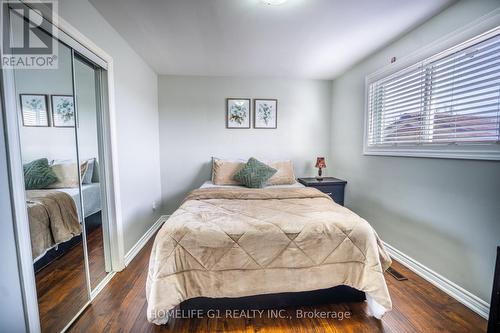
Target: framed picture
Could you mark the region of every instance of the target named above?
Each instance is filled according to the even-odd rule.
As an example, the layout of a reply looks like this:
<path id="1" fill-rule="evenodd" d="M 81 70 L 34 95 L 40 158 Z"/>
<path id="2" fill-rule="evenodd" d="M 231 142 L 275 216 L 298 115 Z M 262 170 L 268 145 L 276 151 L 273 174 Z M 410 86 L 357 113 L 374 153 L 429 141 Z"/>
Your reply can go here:
<path id="1" fill-rule="evenodd" d="M 254 128 L 259 129 L 277 129 L 277 99 L 254 99 Z"/>
<path id="2" fill-rule="evenodd" d="M 226 127 L 232 129 L 243 128 L 247 129 L 250 128 L 250 99 L 238 98 L 227 98 L 226 103 Z"/>
<path id="3" fill-rule="evenodd" d="M 58 127 L 75 127 L 75 117 L 74 100 L 73 96 L 69 95 L 51 95 L 52 107 L 52 112 L 53 126 Z"/>
<path id="4" fill-rule="evenodd" d="M 49 121 L 47 105 L 47 95 L 39 94 L 20 94 L 20 101 L 22 116 L 23 126 L 30 127 L 49 127 Z"/>

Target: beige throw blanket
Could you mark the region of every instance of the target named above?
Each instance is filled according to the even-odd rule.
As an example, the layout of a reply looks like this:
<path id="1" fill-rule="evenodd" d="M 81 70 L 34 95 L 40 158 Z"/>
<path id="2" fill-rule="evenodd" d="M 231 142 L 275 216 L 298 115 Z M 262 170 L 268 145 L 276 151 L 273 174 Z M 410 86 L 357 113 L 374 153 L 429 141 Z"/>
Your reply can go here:
<path id="1" fill-rule="evenodd" d="M 313 188 L 250 189 L 230 188 L 209 188 L 196 190 L 190 193 L 181 206 L 165 223 L 156 236 L 151 255 L 146 289 L 148 302 L 148 320 L 157 324 L 165 323 L 169 319 L 165 314 L 184 300 L 196 297 L 239 297 L 270 293 L 307 291 L 328 288 L 339 285 L 347 285 L 366 292 L 369 307 L 374 315 L 379 318 L 392 307 L 390 298 L 383 274 L 391 261 L 375 231 L 366 221 L 348 209 L 334 203 L 328 196 Z"/>
<path id="2" fill-rule="evenodd" d="M 79 222 L 75 203 L 71 196 L 64 192 L 52 190 L 28 190 L 26 193 L 30 231 L 32 247 L 32 255 L 34 260 L 45 254 L 46 251 L 55 245 L 69 240 L 75 236 L 81 234 L 81 226 Z"/>

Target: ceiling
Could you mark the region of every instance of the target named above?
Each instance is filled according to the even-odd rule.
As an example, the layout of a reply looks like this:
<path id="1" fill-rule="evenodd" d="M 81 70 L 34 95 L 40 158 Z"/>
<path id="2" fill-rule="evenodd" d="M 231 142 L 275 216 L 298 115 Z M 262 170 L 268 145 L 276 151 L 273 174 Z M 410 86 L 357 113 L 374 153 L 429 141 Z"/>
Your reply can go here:
<path id="1" fill-rule="evenodd" d="M 331 79 L 374 51 L 439 12 L 452 2 L 451 0 L 291 0 L 280 6 L 269 6 L 257 0 L 89 0 L 95 7 L 145 61 L 159 74 L 218 76 L 247 76 Z"/>

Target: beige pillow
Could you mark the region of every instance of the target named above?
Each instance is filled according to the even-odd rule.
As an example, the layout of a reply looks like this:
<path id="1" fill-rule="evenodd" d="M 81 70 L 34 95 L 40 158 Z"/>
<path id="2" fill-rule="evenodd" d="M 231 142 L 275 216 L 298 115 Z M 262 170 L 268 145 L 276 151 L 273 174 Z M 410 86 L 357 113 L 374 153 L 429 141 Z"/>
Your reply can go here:
<path id="1" fill-rule="evenodd" d="M 233 179 L 234 174 L 242 168 L 245 163 L 243 162 L 229 161 L 217 159 L 214 159 L 213 162 L 212 178 L 212 182 L 216 185 L 240 185 L 242 184 Z"/>
<path id="2" fill-rule="evenodd" d="M 276 174 L 275 174 L 267 181 L 267 185 L 287 185 L 296 183 L 293 167 L 292 161 L 288 160 L 289 161 L 278 161 L 269 163 L 268 165 L 273 168 L 277 170 Z"/>
<path id="3" fill-rule="evenodd" d="M 234 174 L 242 168 L 245 164 L 245 162 L 233 161 L 217 159 L 213 159 L 212 182 L 216 185 L 241 185 L 241 183 L 233 179 Z M 277 173 L 268 180 L 266 184 L 269 185 L 287 185 L 296 183 L 292 161 L 287 160 L 285 161 L 278 161 L 269 163 L 265 160 L 264 163 L 277 170 Z"/>
<path id="4" fill-rule="evenodd" d="M 47 188 L 75 188 L 79 186 L 78 175 L 76 165 L 76 163 L 67 163 L 65 164 L 55 164 L 51 166 L 51 168 L 57 176 L 58 181 L 48 186 Z M 88 162 L 86 161 L 81 163 L 80 168 L 80 179 L 83 179 L 83 175 L 85 174 L 88 164 Z"/>

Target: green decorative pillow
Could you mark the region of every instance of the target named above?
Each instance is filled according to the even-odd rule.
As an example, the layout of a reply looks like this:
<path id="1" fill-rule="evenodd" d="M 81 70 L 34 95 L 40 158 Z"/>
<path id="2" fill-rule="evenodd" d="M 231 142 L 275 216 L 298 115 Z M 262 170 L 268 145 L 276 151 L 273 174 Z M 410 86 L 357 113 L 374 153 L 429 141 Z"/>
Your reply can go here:
<path id="1" fill-rule="evenodd" d="M 262 188 L 266 183 L 277 171 L 277 170 L 263 163 L 252 157 L 248 161 L 239 171 L 238 170 L 232 178 L 250 188 Z"/>
<path id="2" fill-rule="evenodd" d="M 49 166 L 47 158 L 41 158 L 28 163 L 23 165 L 24 176 L 25 182 L 25 190 L 41 189 L 49 185 L 54 183 L 59 180 L 56 175 Z"/>

